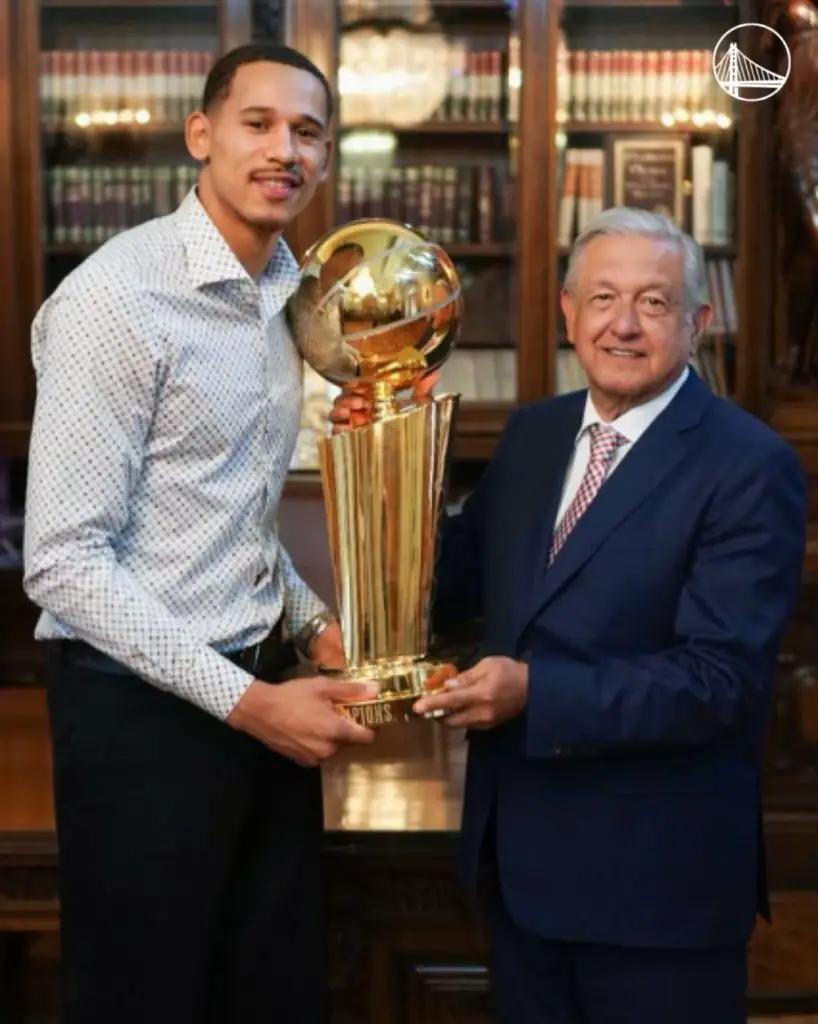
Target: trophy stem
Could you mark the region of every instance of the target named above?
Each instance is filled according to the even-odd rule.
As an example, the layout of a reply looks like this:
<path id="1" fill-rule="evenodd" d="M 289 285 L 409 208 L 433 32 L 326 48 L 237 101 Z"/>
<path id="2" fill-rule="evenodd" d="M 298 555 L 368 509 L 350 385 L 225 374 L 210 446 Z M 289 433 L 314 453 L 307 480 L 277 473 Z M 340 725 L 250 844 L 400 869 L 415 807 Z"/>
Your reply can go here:
<path id="1" fill-rule="evenodd" d="M 396 414 L 399 410 L 393 387 L 384 381 L 374 381 L 372 387 L 372 422 L 380 422 Z"/>

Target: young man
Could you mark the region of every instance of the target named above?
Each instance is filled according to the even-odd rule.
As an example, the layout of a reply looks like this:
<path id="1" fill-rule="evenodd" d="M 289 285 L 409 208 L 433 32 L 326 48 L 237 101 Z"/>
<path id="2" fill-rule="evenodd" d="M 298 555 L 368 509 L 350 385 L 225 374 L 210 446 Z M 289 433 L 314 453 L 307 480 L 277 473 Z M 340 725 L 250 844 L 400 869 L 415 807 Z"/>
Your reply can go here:
<path id="1" fill-rule="evenodd" d="M 66 279 L 39 312 L 32 330 L 38 393 L 30 456 L 25 547 L 25 589 L 43 611 L 36 634 L 54 647 L 49 687 L 60 869 L 66 1024 L 215 1024 L 267 1022 L 310 1024 L 324 1020 L 320 873 L 322 822 L 319 764 L 344 743 L 368 743 L 373 736 L 335 713 L 334 701 L 368 692 L 318 677 L 280 681 L 290 663 L 286 637 L 312 662 L 341 661 L 339 626 L 299 577 L 276 537 L 276 509 L 299 427 L 302 365 L 286 326 L 284 308 L 298 281 L 298 268 L 280 233 L 309 202 L 330 163 L 332 96 L 325 78 L 303 55 L 285 47 L 265 44 L 239 48 L 218 60 L 207 79 L 201 109 L 186 119 L 185 135 L 190 154 L 202 165 L 199 183 L 173 215 L 153 220 L 110 241 Z"/>
<path id="2" fill-rule="evenodd" d="M 575 243 L 562 297 L 567 333 L 590 383 L 587 389 L 515 410 L 481 484 L 443 530 L 434 612 L 437 629 L 473 617 L 485 620 L 484 659 L 444 689 L 417 702 L 416 711 L 443 714 L 447 726 L 471 730 L 462 835 L 463 873 L 471 885 L 487 867 L 497 1019 L 502 1024 L 745 1024 L 746 946 L 766 899 L 760 826 L 760 767 L 776 653 L 800 584 L 805 528 L 805 481 L 795 452 L 767 426 L 710 392 L 687 366 L 694 346 L 710 320 L 702 254 L 696 243 L 665 218 L 640 210 L 610 209 L 587 227 Z M 365 401 L 339 399 L 333 418 L 341 425 L 366 419 Z"/>

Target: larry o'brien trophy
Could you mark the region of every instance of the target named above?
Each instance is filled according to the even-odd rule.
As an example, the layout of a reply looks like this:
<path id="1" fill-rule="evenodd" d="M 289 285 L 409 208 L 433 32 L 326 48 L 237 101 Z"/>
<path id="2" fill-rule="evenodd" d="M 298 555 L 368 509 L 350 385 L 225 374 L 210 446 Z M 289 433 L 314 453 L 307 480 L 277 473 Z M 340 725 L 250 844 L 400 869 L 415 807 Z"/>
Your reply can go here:
<path id="1" fill-rule="evenodd" d="M 462 306 L 461 288 L 455 268 L 445 251 L 408 226 L 385 219 L 363 219 L 335 228 L 310 248 L 301 262 L 301 282 L 288 307 L 292 335 L 305 361 L 330 383 L 367 394 L 372 401 L 372 421 L 319 439 L 318 449 L 330 549 L 344 648 L 345 668 L 320 670 L 343 679 L 378 682 L 378 696 L 367 702 L 345 704 L 340 710 L 365 725 L 378 726 L 412 717 L 412 705 L 430 681 L 441 682 L 455 668 L 430 659 L 430 608 L 438 529 L 450 455 L 450 442 L 459 396 L 452 393 L 400 405 L 397 396 L 444 362 L 459 334 Z"/>

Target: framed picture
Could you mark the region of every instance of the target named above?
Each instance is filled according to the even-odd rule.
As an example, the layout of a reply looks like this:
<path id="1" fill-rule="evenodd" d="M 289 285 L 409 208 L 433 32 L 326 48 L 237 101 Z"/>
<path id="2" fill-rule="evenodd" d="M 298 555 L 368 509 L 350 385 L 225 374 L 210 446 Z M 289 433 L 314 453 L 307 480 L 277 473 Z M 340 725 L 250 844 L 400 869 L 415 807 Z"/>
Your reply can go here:
<path id="1" fill-rule="evenodd" d="M 609 138 L 610 164 L 612 171 L 612 205 L 622 205 L 644 209 L 663 214 L 675 221 L 680 227 L 685 228 L 685 173 L 688 157 L 686 140 L 680 137 L 660 135 L 622 135 Z"/>

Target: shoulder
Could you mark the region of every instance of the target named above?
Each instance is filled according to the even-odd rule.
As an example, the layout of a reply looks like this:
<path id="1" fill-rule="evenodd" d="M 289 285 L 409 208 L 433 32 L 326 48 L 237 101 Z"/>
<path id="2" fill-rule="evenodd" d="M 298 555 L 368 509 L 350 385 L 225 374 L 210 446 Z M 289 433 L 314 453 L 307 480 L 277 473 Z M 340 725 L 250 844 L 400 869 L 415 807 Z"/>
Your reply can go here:
<path id="1" fill-rule="evenodd" d="M 713 395 L 709 404 L 707 414 L 702 424 L 704 445 L 704 454 L 723 465 L 726 470 L 737 472 L 753 471 L 761 467 L 773 465 L 788 469 L 797 474 L 802 472 L 798 454 L 794 446 L 768 424 L 746 410 L 727 399 Z"/>
<path id="2" fill-rule="evenodd" d="M 183 244 L 173 215 L 167 215 L 124 231 L 104 243 L 61 281 L 59 286 L 43 306 L 45 312 L 59 304 L 84 309 L 94 306 L 108 307 L 115 313 L 114 306 L 129 308 L 149 301 L 151 296 L 176 283 L 185 267 Z"/>
<path id="3" fill-rule="evenodd" d="M 98 359 L 114 359 L 135 346 L 140 353 L 153 359 L 162 358 L 163 344 L 157 315 L 163 296 L 184 286 L 185 267 L 182 244 L 171 217 L 162 217 L 124 232 L 105 243 L 62 280 L 38 310 L 31 327 L 32 356 L 36 371 L 41 369 L 47 354 L 62 353 L 61 359 L 80 351 L 94 353 Z"/>

